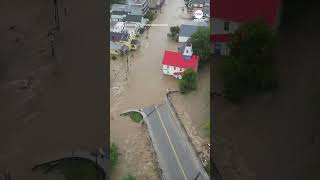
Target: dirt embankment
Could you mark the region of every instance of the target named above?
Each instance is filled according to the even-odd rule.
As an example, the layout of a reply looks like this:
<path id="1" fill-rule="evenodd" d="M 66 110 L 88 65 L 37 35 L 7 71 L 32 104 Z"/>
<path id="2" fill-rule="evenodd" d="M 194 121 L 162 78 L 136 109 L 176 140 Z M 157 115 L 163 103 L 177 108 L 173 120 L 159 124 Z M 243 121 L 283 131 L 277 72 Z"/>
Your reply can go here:
<path id="1" fill-rule="evenodd" d="M 129 117 L 120 117 L 117 121 L 112 123 L 118 124 L 111 129 L 111 142 L 113 142 L 119 146 L 119 153 L 120 151 L 119 161 L 115 167 L 111 175 L 111 179 L 119 180 L 123 177 L 130 174 L 135 176 L 139 179 L 157 180 L 161 179 L 160 176 L 156 160 L 156 158 L 153 153 L 153 149 L 146 127 L 142 124 L 133 122 Z M 119 130 L 120 126 L 124 123 L 132 128 L 129 128 L 126 133 L 118 134 L 113 133 Z M 123 139 L 127 139 L 124 142 Z"/>
<path id="2" fill-rule="evenodd" d="M 209 66 L 199 70 L 199 74 L 198 87 L 197 91 L 191 93 L 187 95 L 183 95 L 179 93 L 173 93 L 169 95 L 170 100 L 174 106 L 174 107 L 188 134 L 202 161 L 211 159 L 210 158 L 209 148 L 207 144 L 210 144 L 209 119 L 210 121 L 210 96 L 209 92 L 210 88 L 210 68 Z"/>

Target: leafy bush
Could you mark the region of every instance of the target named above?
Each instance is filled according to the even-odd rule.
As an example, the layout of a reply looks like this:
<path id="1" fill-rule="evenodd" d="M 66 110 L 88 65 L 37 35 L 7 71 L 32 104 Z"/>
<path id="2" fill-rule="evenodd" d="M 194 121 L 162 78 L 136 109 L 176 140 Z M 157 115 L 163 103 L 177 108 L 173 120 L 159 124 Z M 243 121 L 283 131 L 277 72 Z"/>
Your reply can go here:
<path id="1" fill-rule="evenodd" d="M 167 36 L 173 40 L 178 41 L 179 33 L 180 29 L 179 26 L 174 26 L 170 27 L 170 33 L 167 34 Z"/>
<path id="2" fill-rule="evenodd" d="M 130 112 L 129 115 L 131 119 L 135 122 L 140 123 L 138 122 L 142 121 L 143 118 L 141 114 L 137 112 Z"/>
<path id="3" fill-rule="evenodd" d="M 202 67 L 209 59 L 210 58 L 211 44 L 209 37 L 210 37 L 210 32 L 209 28 L 205 27 L 199 27 L 197 31 L 191 36 L 191 41 L 192 45 L 193 53 L 199 56 L 200 57 L 199 66 L 200 67 Z"/>
<path id="4" fill-rule="evenodd" d="M 197 86 L 197 73 L 192 69 L 190 68 L 185 71 L 184 72 L 182 76 L 182 80 L 179 81 L 179 87 L 182 94 L 185 94 L 190 92 L 194 90 L 196 90 Z"/>
<path id="5" fill-rule="evenodd" d="M 273 57 L 273 53 L 275 45 L 275 34 L 263 21 L 259 20 L 241 26 L 233 35 L 230 42 L 228 45 L 230 49 L 230 55 L 224 61 L 222 75 L 224 82 L 224 92 L 227 98 L 231 100 L 240 100 L 247 94 L 254 92 L 272 89 L 277 86 L 276 76 L 274 66 Z"/>
<path id="6" fill-rule="evenodd" d="M 118 153 L 119 149 L 118 146 L 116 144 L 112 143 L 110 148 L 110 152 L 111 168 L 112 168 L 117 164 L 119 155 L 119 151 Z"/>
<path id="7" fill-rule="evenodd" d="M 136 180 L 136 177 L 132 176 L 133 175 L 129 175 L 124 177 L 123 176 L 122 180 Z"/>
<path id="8" fill-rule="evenodd" d="M 148 19 L 151 23 L 156 17 L 156 13 L 152 11 L 148 11 L 144 16 L 144 18 Z"/>
<path id="9" fill-rule="evenodd" d="M 116 60 L 118 58 L 116 56 L 112 56 L 112 60 Z"/>

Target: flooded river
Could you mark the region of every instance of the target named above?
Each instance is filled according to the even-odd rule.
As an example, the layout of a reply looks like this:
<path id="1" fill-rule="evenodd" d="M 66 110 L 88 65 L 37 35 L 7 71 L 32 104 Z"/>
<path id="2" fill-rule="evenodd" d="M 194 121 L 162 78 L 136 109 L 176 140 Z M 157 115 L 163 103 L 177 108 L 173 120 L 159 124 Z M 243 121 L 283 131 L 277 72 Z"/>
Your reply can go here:
<path id="1" fill-rule="evenodd" d="M 142 128 L 141 125 L 135 123 L 124 117 L 119 116 L 120 113 L 129 109 L 134 109 L 141 108 L 155 104 L 163 103 L 167 88 L 174 89 L 178 89 L 177 80 L 172 77 L 162 75 L 162 60 L 165 50 L 170 50 L 177 51 L 179 44 L 167 38 L 167 34 L 170 30 L 170 26 L 179 25 L 191 21 L 182 17 L 186 12 L 181 11 L 184 4 L 184 0 L 172 0 L 166 2 L 161 11 L 153 22 L 153 24 L 168 24 L 168 26 L 152 26 L 149 30 L 147 39 L 145 32 L 139 39 L 141 46 L 140 50 L 128 56 L 128 66 L 127 63 L 127 57 L 111 60 L 110 64 L 111 72 L 110 76 L 111 80 L 110 101 L 111 108 L 110 113 L 111 142 L 118 144 L 121 154 L 118 165 L 114 170 L 111 179 L 121 179 L 122 176 L 129 174 L 135 175 L 140 179 L 158 179 L 160 178 L 155 169 L 157 165 L 154 161 L 152 164 L 152 147 L 149 143 L 147 131 Z"/>

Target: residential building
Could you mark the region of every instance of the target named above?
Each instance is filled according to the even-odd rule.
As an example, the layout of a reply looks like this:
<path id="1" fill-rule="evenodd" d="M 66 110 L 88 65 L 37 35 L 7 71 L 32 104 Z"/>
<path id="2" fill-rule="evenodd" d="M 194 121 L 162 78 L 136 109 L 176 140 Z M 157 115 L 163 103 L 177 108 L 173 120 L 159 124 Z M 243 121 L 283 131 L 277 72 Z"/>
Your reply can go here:
<path id="1" fill-rule="evenodd" d="M 119 22 L 124 21 L 124 20 L 128 14 L 128 12 L 124 11 L 112 11 L 111 14 L 111 21 L 114 21 Z"/>
<path id="2" fill-rule="evenodd" d="M 231 34 L 235 32 L 239 27 L 242 23 L 253 21 L 259 18 L 262 18 L 269 25 L 274 28 L 275 28 L 279 25 L 281 0 L 262 0 L 258 1 L 254 0 L 244 0 L 240 1 L 236 0 L 215 0 L 211 6 L 211 40 L 213 44 L 213 50 L 214 54 L 223 55 L 227 55 L 229 52 L 227 47 L 227 43 L 229 39 Z"/>
<path id="3" fill-rule="evenodd" d="M 130 9 L 130 14 L 137 15 L 143 15 L 143 16 L 148 12 L 149 8 L 149 0 L 128 0 L 128 4 Z"/>
<path id="4" fill-rule="evenodd" d="M 111 12 L 114 11 L 120 11 L 129 12 L 129 6 L 126 4 L 113 4 L 111 7 Z"/>
<path id="5" fill-rule="evenodd" d="M 119 42 L 110 41 L 110 54 L 113 55 L 119 55 L 124 54 L 129 51 L 129 48 L 127 46 L 123 45 Z"/>
<path id="6" fill-rule="evenodd" d="M 125 30 L 125 24 L 126 23 L 122 22 L 111 21 L 110 24 L 110 31 L 113 32 L 119 32 L 117 33 L 125 32 L 126 28 Z"/>
<path id="7" fill-rule="evenodd" d="M 191 6 L 193 9 L 196 8 L 203 8 L 205 3 L 205 0 L 191 0 Z"/>
<path id="8" fill-rule="evenodd" d="M 199 27 L 205 27 L 208 25 L 205 23 L 195 23 L 193 24 L 182 24 L 180 27 L 178 42 L 187 42 L 190 37 L 191 37 L 191 35 L 197 31 Z"/>
<path id="9" fill-rule="evenodd" d="M 199 56 L 195 55 L 193 55 L 192 46 L 190 42 L 186 43 L 186 44 L 182 53 L 178 52 L 169 51 L 167 50 L 165 51 L 162 63 L 163 67 L 162 66 L 163 74 L 164 74 L 173 76 L 178 79 L 182 79 L 182 75 L 185 70 L 189 68 L 191 68 L 195 71 L 197 71 L 198 67 Z"/>
<path id="10" fill-rule="evenodd" d="M 124 32 L 130 34 L 130 36 L 134 36 L 138 34 L 139 34 L 139 32 L 140 26 L 136 23 L 127 23 L 126 21 L 125 25 L 125 29 Z"/>
<path id="11" fill-rule="evenodd" d="M 204 0 L 204 7 L 210 7 L 210 0 Z"/>
<path id="12" fill-rule="evenodd" d="M 145 24 L 146 25 L 148 21 L 149 20 L 145 18 L 144 19 L 142 15 L 135 15 L 129 14 L 131 15 L 127 15 L 125 19 L 125 21 L 128 25 L 129 23 L 136 24 L 138 27 L 143 28 L 144 28 Z"/>
<path id="13" fill-rule="evenodd" d="M 127 46 L 130 51 L 132 47 L 131 45 L 131 41 L 136 38 L 135 37 L 134 35 L 131 35 L 127 33 L 110 32 L 110 41 L 117 42 L 118 42 L 122 45 L 123 45 Z"/>
<path id="14" fill-rule="evenodd" d="M 203 12 L 203 17 L 206 18 L 210 18 L 210 7 L 208 6 L 204 6 L 202 10 Z"/>
<path id="15" fill-rule="evenodd" d="M 164 0 L 149 0 L 149 8 L 152 9 L 156 9 L 162 6 L 164 2 Z"/>

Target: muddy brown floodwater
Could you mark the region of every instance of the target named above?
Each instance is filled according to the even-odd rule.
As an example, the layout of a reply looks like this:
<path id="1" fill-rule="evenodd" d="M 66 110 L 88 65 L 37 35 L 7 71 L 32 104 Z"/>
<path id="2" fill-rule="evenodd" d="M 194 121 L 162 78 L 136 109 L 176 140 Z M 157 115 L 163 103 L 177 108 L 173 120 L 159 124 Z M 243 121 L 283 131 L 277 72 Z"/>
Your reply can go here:
<path id="1" fill-rule="evenodd" d="M 129 71 L 126 75 L 127 64 L 126 57 L 111 60 L 110 67 L 111 88 L 110 93 L 110 113 L 111 119 L 110 123 L 111 133 L 110 131 L 111 142 L 117 143 L 119 147 L 121 155 L 119 158 L 119 162 L 112 173 L 111 178 L 117 180 L 128 174 L 134 175 L 139 179 L 160 179 L 159 173 L 157 169 L 157 165 L 152 155 L 153 148 L 150 144 L 147 132 L 141 125 L 133 122 L 125 117 L 120 117 L 119 114 L 124 111 L 135 108 L 141 108 L 155 104 L 161 103 L 164 99 L 167 88 L 174 89 L 178 89 L 176 79 L 162 74 L 162 58 L 165 50 L 172 50 L 177 51 L 179 44 L 168 39 L 167 36 L 170 26 L 180 25 L 191 20 L 182 18 L 186 12 L 181 12 L 184 5 L 184 0 L 172 0 L 166 2 L 162 9 L 162 13 L 158 13 L 157 17 L 152 24 L 168 24 L 168 26 L 154 26 L 149 29 L 148 40 L 145 33 L 140 37 L 141 47 L 139 51 L 133 53 L 134 57 L 129 56 Z"/>

